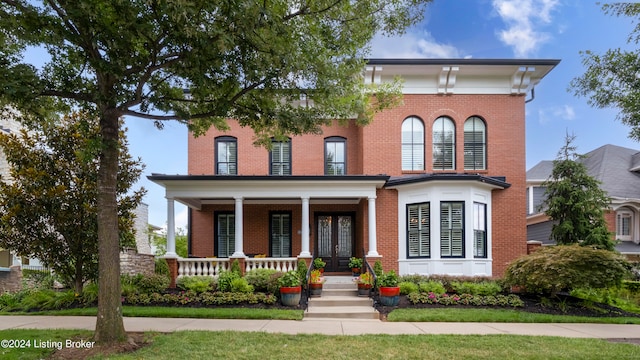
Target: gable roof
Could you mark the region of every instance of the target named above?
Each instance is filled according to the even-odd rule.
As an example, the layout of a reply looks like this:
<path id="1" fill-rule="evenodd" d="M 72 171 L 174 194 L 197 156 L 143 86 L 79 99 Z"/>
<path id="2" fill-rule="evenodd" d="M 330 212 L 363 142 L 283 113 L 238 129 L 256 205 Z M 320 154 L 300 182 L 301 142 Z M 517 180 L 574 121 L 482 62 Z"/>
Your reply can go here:
<path id="1" fill-rule="evenodd" d="M 607 192 L 610 197 L 627 198 L 632 198 L 636 199 L 640 198 L 640 153 L 638 150 L 607 144 L 587 153 L 582 161 L 587 168 L 588 174 L 601 182 L 601 188 Z M 527 172 L 527 183 L 542 182 L 550 177 L 553 167 L 553 161 L 546 160 L 537 164 Z"/>

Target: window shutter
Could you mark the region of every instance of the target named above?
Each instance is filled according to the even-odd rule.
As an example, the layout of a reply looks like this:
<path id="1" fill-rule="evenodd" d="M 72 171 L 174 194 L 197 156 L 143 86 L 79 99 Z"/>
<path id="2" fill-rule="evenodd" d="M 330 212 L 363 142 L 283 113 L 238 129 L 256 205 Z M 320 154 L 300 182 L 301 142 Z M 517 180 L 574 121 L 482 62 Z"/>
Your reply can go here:
<path id="1" fill-rule="evenodd" d="M 450 257 L 464 257 L 464 239 L 463 216 L 463 203 L 441 203 L 441 209 L 440 213 L 441 219 L 441 256 Z"/>

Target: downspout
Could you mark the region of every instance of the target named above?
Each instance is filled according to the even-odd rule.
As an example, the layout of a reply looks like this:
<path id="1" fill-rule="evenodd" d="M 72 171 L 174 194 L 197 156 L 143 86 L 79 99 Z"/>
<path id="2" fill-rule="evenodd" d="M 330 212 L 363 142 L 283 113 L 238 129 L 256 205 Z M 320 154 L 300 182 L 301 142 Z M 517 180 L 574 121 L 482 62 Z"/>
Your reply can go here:
<path id="1" fill-rule="evenodd" d="M 528 103 L 534 100 L 535 98 L 535 87 L 532 87 L 531 90 L 531 98 L 529 99 L 525 99 L 525 103 Z"/>

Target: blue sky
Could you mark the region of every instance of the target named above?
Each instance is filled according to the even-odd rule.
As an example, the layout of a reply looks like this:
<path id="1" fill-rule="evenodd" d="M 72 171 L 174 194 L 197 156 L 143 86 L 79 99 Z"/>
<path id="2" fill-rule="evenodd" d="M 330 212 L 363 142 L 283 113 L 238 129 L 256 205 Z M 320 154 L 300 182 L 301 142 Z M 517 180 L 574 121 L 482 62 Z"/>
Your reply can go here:
<path id="1" fill-rule="evenodd" d="M 511 58 L 561 59 L 561 63 L 536 87 L 534 100 L 526 105 L 526 129 L 527 169 L 541 161 L 554 159 L 563 142 L 566 132 L 575 134 L 578 152 L 585 153 L 606 144 L 614 144 L 640 150 L 640 143 L 627 138 L 628 128 L 616 121 L 616 109 L 595 109 L 589 106 L 586 98 L 577 98 L 567 91 L 569 81 L 584 72 L 579 52 L 586 50 L 602 53 L 611 48 L 628 47 L 626 39 L 633 27 L 631 19 L 612 17 L 603 13 L 596 1 L 578 0 L 435 0 L 428 8 L 423 22 L 398 38 L 377 38 L 372 42 L 370 58 Z M 176 123 L 166 123 L 164 130 L 156 130 L 150 121 L 139 119 L 127 119 L 130 153 L 141 158 L 146 165 L 143 179 L 138 183 L 149 191 L 144 200 L 149 206 L 149 223 L 163 227 L 166 222 L 166 202 L 163 188 L 145 179 L 150 173 L 187 174 L 187 132 L 185 127 Z M 176 226 L 186 228 L 186 207 L 176 205 Z"/>

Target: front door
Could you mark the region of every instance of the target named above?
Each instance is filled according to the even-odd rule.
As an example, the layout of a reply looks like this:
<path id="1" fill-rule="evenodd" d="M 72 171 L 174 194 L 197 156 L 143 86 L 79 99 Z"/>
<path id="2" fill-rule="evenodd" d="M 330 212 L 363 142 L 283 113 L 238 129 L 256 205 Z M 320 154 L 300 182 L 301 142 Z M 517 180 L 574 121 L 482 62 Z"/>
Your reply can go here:
<path id="1" fill-rule="evenodd" d="M 332 272 L 340 272 L 351 271 L 348 267 L 349 259 L 354 253 L 354 216 L 351 214 L 323 214 L 316 216 L 316 227 L 317 231 L 316 236 L 316 254 L 326 262 L 325 271 Z"/>

